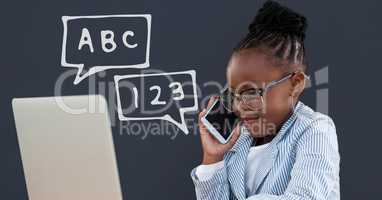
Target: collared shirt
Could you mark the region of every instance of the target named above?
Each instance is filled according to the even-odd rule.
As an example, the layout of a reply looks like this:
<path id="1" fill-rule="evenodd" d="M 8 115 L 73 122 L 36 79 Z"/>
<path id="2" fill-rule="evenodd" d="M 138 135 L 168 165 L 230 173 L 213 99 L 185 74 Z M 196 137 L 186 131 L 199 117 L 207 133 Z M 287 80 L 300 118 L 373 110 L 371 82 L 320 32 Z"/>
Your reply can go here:
<path id="1" fill-rule="evenodd" d="M 336 130 L 334 123 L 330 117 L 321 113 L 315 112 L 310 108 L 301 102 L 298 102 L 291 115 L 283 124 L 280 130 L 275 137 L 262 151 L 263 159 L 257 168 L 253 183 L 253 191 L 249 192 L 246 188 L 246 183 L 245 172 L 247 168 L 247 159 L 253 139 L 249 134 L 241 134 L 235 144 L 225 155 L 221 167 L 214 171 L 210 177 L 199 179 L 196 173 L 198 167 L 192 170 L 191 176 L 195 186 L 196 197 L 200 200 L 230 200 L 234 199 L 261 200 L 291 200 L 295 199 L 340 200 L 339 170 L 340 160 Z"/>

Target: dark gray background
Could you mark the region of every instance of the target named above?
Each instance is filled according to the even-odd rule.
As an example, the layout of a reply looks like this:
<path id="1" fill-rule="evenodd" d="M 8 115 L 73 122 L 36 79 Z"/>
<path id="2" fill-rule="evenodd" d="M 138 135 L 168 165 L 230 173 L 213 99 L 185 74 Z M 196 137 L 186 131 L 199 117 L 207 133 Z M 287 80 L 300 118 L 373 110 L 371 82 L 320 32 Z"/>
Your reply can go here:
<path id="1" fill-rule="evenodd" d="M 61 15 L 90 15 L 148 13 L 152 14 L 151 68 L 170 72 L 195 69 L 197 73 L 197 83 L 202 84 L 210 79 L 225 83 L 225 66 L 233 47 L 246 32 L 246 27 L 256 13 L 262 1 L 203 1 L 199 0 L 187 1 L 129 0 L 95 0 L 68 0 L 24 1 L 1 1 L 0 12 L 1 25 L 0 38 L 1 93 L 0 104 L 0 199 L 27 199 L 26 188 L 16 135 L 10 100 L 15 97 L 38 96 L 52 96 L 56 78 L 69 69 L 60 67 L 62 32 Z M 379 102 L 382 42 L 381 12 L 382 2 L 377 0 L 359 1 L 302 1 L 282 1 L 308 17 L 310 25 L 306 42 L 309 53 L 310 71 L 314 71 L 324 66 L 329 65 L 329 84 L 325 86 L 330 90 L 330 114 L 337 126 L 341 156 L 341 194 L 343 199 L 380 199 L 382 194 L 380 186 L 382 164 L 380 159 L 381 137 L 378 127 L 380 106 Z M 117 126 L 113 130 L 123 194 L 126 199 L 195 199 L 194 190 L 189 174 L 190 170 L 200 163 L 201 155 L 199 136 L 179 134 L 174 141 L 168 136 L 151 136 L 144 140 L 137 136 L 119 135 Z M 76 86 L 70 80 L 64 84 L 64 94 L 87 94 L 87 81 Z M 315 107 L 314 89 L 308 89 L 302 100 L 310 106 Z M 114 73 L 124 74 L 139 73 L 139 70 L 122 70 L 118 72 L 108 71 L 104 80 L 111 80 Z M 212 89 L 204 89 L 203 96 L 217 92 Z M 196 118 L 196 114 L 185 115 L 189 119 Z"/>

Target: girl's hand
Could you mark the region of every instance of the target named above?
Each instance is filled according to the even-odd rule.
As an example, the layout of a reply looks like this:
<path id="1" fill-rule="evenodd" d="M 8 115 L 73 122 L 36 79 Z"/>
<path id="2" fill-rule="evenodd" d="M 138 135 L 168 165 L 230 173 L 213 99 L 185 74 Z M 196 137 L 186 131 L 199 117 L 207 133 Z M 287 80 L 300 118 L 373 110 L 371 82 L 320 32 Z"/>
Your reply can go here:
<path id="1" fill-rule="evenodd" d="M 215 97 L 211 97 L 208 103 L 207 109 L 203 109 L 203 111 L 199 113 L 199 127 L 201 139 L 202 149 L 203 147 L 203 159 L 202 164 L 205 165 L 214 163 L 218 162 L 222 160 L 224 155 L 236 142 L 239 137 L 240 133 L 240 123 L 235 127 L 234 132 L 232 136 L 229 141 L 225 144 L 221 144 L 206 128 L 204 124 L 202 123 L 201 119 L 206 113 L 208 109 L 218 97 L 213 96 Z"/>

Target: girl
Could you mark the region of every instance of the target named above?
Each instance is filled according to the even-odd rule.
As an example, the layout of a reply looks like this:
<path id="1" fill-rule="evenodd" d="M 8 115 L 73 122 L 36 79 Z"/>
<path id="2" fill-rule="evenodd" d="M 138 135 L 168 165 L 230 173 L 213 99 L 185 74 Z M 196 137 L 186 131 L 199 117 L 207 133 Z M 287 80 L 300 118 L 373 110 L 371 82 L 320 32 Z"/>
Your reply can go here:
<path id="1" fill-rule="evenodd" d="M 200 121 L 199 126 L 203 151 L 203 160 L 201 165 L 192 170 L 191 174 L 195 187 L 197 199 L 214 200 L 242 199 L 255 200 L 281 200 L 304 199 L 325 200 L 340 199 L 339 178 L 339 165 L 340 159 L 335 126 L 331 118 L 325 115 L 314 111 L 298 100 L 305 86 L 306 55 L 304 45 L 305 32 L 307 25 L 305 17 L 273 1 L 267 1 L 260 10 L 249 27 L 249 33 L 235 48 L 227 67 L 227 78 L 229 87 L 221 96 L 210 99 L 209 106 L 217 98 L 221 98 L 226 108 L 230 109 L 238 115 L 241 122 L 235 129 L 234 134 L 227 144 L 220 144 L 205 128 Z M 205 115 L 205 108 L 198 117 Z"/>

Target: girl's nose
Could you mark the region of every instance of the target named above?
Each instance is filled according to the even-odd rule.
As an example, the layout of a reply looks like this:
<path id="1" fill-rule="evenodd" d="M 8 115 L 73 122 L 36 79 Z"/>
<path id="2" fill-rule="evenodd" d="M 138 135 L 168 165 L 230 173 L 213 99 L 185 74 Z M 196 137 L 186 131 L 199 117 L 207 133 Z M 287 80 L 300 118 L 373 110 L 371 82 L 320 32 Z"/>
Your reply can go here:
<path id="1" fill-rule="evenodd" d="M 257 116 L 262 114 L 263 109 L 261 105 L 259 105 L 255 107 L 248 105 L 242 102 L 240 102 L 234 107 L 237 109 L 234 109 L 236 115 L 242 117 L 240 118 L 245 118 L 250 117 Z"/>

